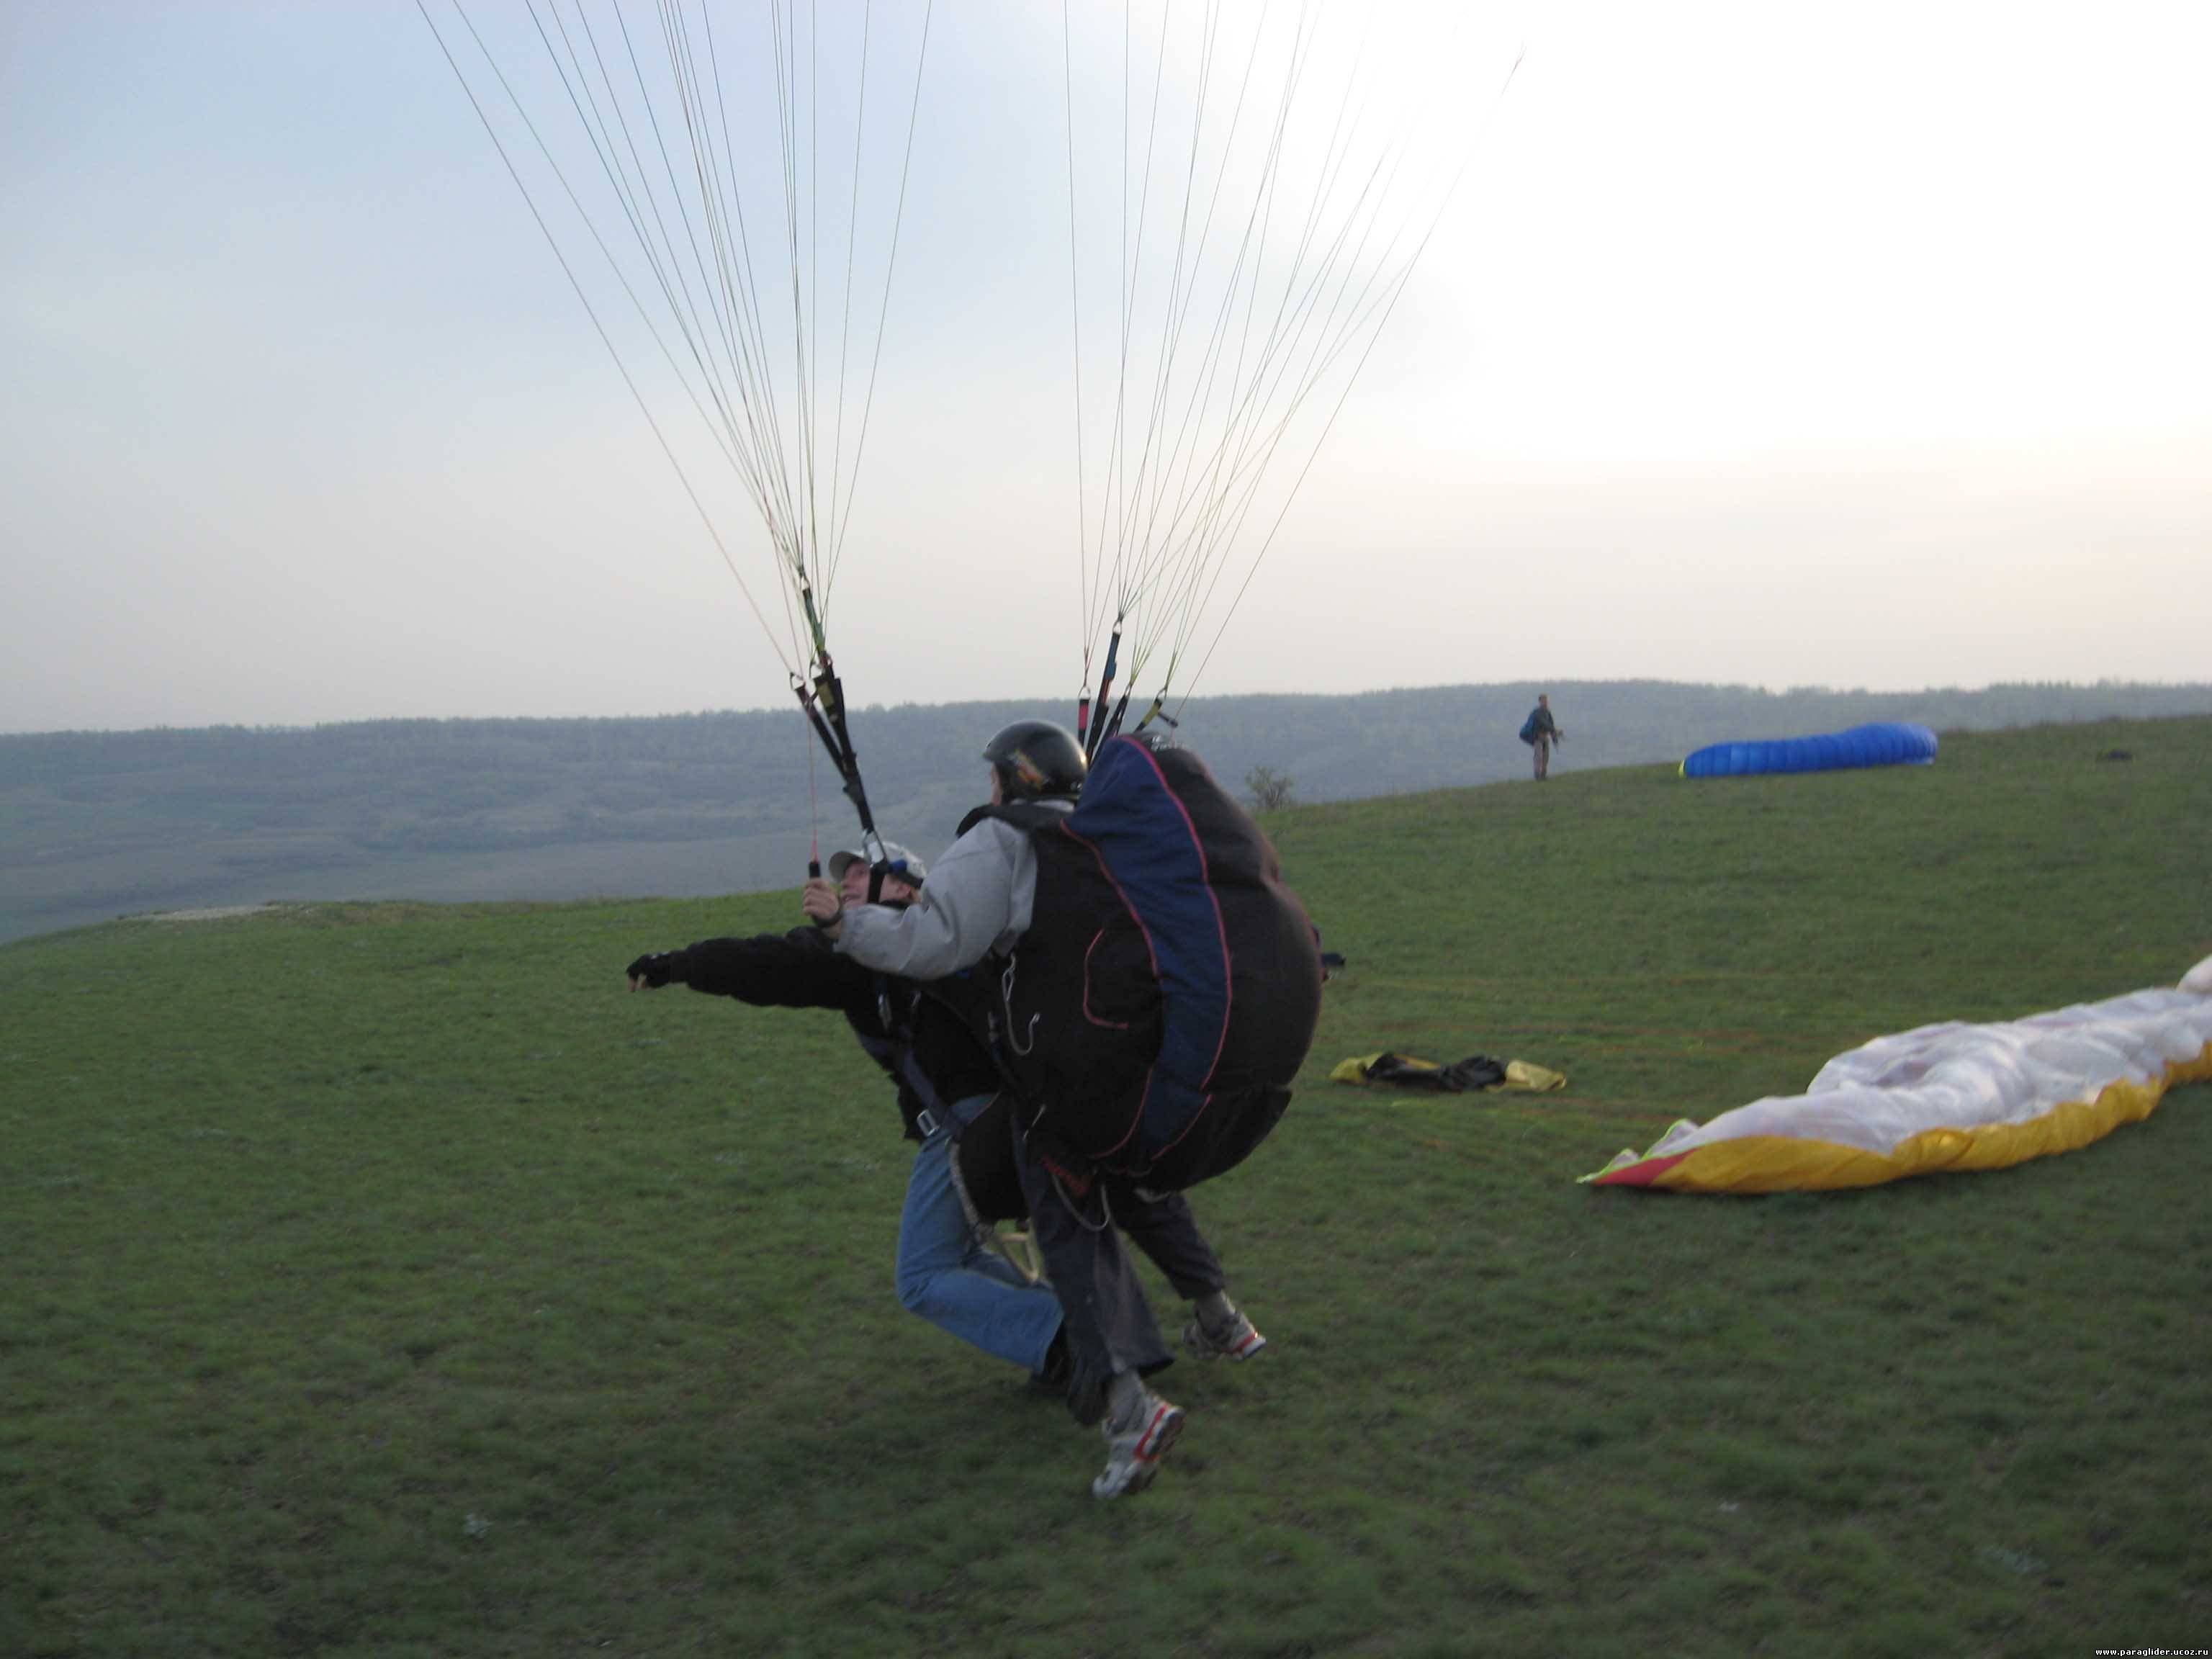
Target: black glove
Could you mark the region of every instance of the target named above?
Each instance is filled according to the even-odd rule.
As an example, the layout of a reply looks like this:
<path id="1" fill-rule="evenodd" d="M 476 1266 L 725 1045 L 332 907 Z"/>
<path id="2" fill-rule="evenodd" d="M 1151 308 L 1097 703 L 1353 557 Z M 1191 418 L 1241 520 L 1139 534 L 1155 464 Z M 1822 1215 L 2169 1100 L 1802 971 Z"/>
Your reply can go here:
<path id="1" fill-rule="evenodd" d="M 641 981 L 649 988 L 662 988 L 673 980 L 681 981 L 684 976 L 681 971 L 680 951 L 643 955 L 631 963 L 626 969 L 628 979 L 634 982 Z"/>

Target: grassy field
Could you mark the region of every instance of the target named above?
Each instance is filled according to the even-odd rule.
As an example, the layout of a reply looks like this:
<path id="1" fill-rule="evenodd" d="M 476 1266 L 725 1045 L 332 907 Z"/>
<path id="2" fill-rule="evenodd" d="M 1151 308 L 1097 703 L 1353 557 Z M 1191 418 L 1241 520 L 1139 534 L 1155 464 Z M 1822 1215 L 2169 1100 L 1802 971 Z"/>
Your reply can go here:
<path id="1" fill-rule="evenodd" d="M 1346 955 L 1298 1101 L 1273 1142 L 1195 1201 L 1272 1349 L 1245 1368 L 1177 1366 L 1161 1381 L 1191 1425 L 1152 1492 L 1115 1506 L 1089 1497 L 1097 1438 L 896 1304 L 890 1262 L 907 1159 L 887 1091 L 832 1016 L 763 1014 L 684 992 L 626 995 L 620 969 L 639 951 L 787 924 L 791 896 L 547 907 L 323 906 L 192 924 L 135 921 L 0 946 L 0 1654 L 15 1655 L 2045 1655 L 2212 1644 L 2211 1089 L 2178 1090 L 2148 1123 L 2045 1164 L 1838 1195 L 1714 1200 L 1588 1189 L 1573 1180 L 1671 1122 L 1803 1086 L 1826 1057 L 1879 1033 L 1939 1018 L 1993 1019 L 2173 980 L 2212 948 L 2212 720 L 2191 719 L 1948 737 L 1934 768 L 1694 785 L 1649 768 L 1292 811 L 1270 826 L 1330 945 Z M 1410 1100 L 1327 1084 L 1334 1060 L 1388 1046 L 1441 1060 L 1480 1051 L 1565 1070 L 1565 1093 Z"/>

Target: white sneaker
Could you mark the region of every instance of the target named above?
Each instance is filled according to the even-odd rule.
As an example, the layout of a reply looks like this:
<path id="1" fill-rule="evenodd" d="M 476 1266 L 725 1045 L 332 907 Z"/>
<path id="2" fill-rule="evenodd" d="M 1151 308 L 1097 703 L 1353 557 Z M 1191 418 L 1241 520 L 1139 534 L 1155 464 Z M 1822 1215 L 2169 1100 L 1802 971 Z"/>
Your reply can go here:
<path id="1" fill-rule="evenodd" d="M 1267 1340 L 1241 1310 L 1233 1310 L 1230 1320 L 1218 1330 L 1209 1330 L 1202 1320 L 1194 1319 L 1186 1325 L 1182 1335 L 1183 1343 L 1194 1358 L 1205 1360 L 1225 1358 L 1240 1362 L 1252 1358 L 1267 1346 Z"/>
<path id="2" fill-rule="evenodd" d="M 1173 1445 L 1183 1427 L 1184 1413 L 1180 1407 L 1146 1391 L 1139 1395 L 1136 1407 L 1119 1429 L 1111 1419 L 1101 1425 L 1109 1449 L 1106 1468 L 1092 1482 L 1093 1495 L 1104 1500 L 1140 1492 L 1152 1482 L 1162 1458 Z"/>

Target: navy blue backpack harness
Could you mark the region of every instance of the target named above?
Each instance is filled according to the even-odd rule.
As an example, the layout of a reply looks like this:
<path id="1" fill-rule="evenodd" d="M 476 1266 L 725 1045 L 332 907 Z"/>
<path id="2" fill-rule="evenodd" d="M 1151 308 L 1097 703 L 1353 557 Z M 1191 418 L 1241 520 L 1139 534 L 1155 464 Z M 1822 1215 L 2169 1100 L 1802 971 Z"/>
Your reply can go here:
<path id="1" fill-rule="evenodd" d="M 977 810 L 1028 831 L 1039 863 L 1032 924 L 1007 957 L 988 958 L 966 976 L 968 1010 L 1006 1074 L 1020 1121 L 1054 1164 L 1082 1181 L 1095 1169 L 1133 1177 L 1158 1190 L 1179 1190 L 1235 1167 L 1268 1134 L 1289 1103 L 1289 1086 L 1314 1039 L 1322 976 L 1316 935 L 1262 830 L 1194 754 L 1125 734 L 1102 744 L 1073 813 L 1020 803 Z"/>

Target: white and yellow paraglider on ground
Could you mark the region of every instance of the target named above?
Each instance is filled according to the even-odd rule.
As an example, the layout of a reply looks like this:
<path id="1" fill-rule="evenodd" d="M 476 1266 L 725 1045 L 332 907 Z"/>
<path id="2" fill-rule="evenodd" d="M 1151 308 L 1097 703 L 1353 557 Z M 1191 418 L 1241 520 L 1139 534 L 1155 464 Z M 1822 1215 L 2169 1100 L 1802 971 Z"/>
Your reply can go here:
<path id="1" fill-rule="evenodd" d="M 2212 957 L 2205 958 L 2172 989 L 2150 989 L 1996 1024 L 1942 1023 L 1881 1037 L 1829 1060 L 1802 1096 L 1764 1097 L 1700 1125 L 1680 1121 L 1644 1154 L 1626 1150 L 1585 1183 L 1700 1192 L 1748 1194 L 1864 1187 L 1931 1172 L 1993 1170 L 2081 1147 L 2150 1114 L 2170 1087 L 2212 1079 Z"/>

